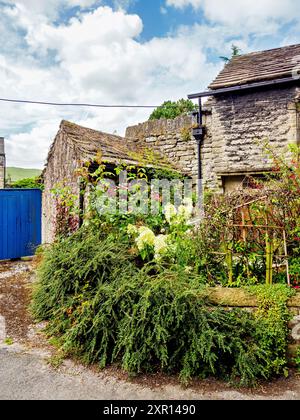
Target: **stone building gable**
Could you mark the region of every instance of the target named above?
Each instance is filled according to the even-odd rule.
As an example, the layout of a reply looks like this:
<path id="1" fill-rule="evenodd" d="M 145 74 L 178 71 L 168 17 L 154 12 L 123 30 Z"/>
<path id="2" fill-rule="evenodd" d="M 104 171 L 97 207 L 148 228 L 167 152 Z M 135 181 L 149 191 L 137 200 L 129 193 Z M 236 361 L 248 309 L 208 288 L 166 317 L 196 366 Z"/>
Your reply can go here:
<path id="1" fill-rule="evenodd" d="M 42 226 L 43 230 L 42 235 L 43 239 L 43 243 L 51 243 L 54 239 L 54 234 L 55 230 L 57 213 L 56 210 L 56 204 L 52 190 L 57 187 L 58 184 L 68 186 L 73 194 L 79 197 L 80 190 L 77 176 L 75 174 L 75 170 L 79 167 L 80 157 L 76 152 L 76 149 L 73 142 L 69 141 L 65 133 L 61 130 L 60 130 L 49 152 L 47 165 L 43 173 L 44 192 L 43 193 L 43 221 Z"/>
<path id="2" fill-rule="evenodd" d="M 273 162 L 266 152 L 264 144 L 268 143 L 276 154 L 289 158 L 288 144 L 299 144 L 300 138 L 300 110 L 299 103 L 300 81 L 300 44 L 290 46 L 233 57 L 210 85 L 207 91 L 189 95 L 190 99 L 198 99 L 201 105 L 202 98 L 210 97 L 212 112 L 209 126 L 210 130 L 210 137 L 201 133 L 203 127 L 197 127 L 201 137 L 203 177 L 205 183 L 208 188 L 227 191 L 226 185 L 240 185 L 246 175 L 261 174 L 271 170 Z"/>
<path id="3" fill-rule="evenodd" d="M 140 142 L 136 139 L 125 138 L 91 129 L 66 121 L 62 121 L 58 132 L 48 154 L 47 163 L 42 175 L 44 184 L 43 203 L 43 243 L 50 243 L 54 240 L 54 236 L 57 217 L 56 201 L 52 189 L 68 187 L 69 192 L 78 198 L 78 206 L 80 201 L 80 180 L 77 169 L 81 168 L 83 163 L 94 160 L 98 157 L 101 157 L 103 163 L 109 164 L 113 167 L 122 164 L 155 168 L 177 170 L 173 161 L 168 161 L 162 153 L 154 153 L 144 142 Z"/>

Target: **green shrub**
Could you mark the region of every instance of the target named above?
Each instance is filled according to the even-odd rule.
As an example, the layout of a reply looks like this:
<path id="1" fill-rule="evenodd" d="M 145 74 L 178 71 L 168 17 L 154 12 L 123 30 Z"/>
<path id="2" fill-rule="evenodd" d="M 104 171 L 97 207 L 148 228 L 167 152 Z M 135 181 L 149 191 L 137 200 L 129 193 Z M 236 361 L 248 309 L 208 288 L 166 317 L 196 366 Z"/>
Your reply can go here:
<path id="1" fill-rule="evenodd" d="M 43 185 L 40 177 L 37 177 L 33 178 L 27 178 L 20 180 L 12 182 L 9 186 L 10 188 L 19 189 L 43 189 Z"/>
<path id="2" fill-rule="evenodd" d="M 59 338 L 64 353 L 79 356 L 85 363 L 98 363 L 102 367 L 118 362 L 123 369 L 132 374 L 161 371 L 173 374 L 178 373 L 184 383 L 193 377 L 204 377 L 209 375 L 230 380 L 236 380 L 243 384 L 253 383 L 257 378 L 268 378 L 281 373 L 285 367 L 286 335 L 286 318 L 275 327 L 271 321 L 280 321 L 275 303 L 276 298 L 269 300 L 266 321 L 263 317 L 264 305 L 257 316 L 242 310 L 229 311 L 211 306 L 205 286 L 201 285 L 201 273 L 189 272 L 183 267 L 171 267 L 163 271 L 152 262 L 138 269 L 125 238 L 111 235 L 107 237 L 94 228 L 84 228 L 71 237 L 57 243 L 46 251 L 39 272 L 39 282 L 35 290 L 32 308 L 36 319 L 49 321 L 47 331 L 50 336 Z M 283 300 L 279 306 L 284 309 Z"/>
<path id="3" fill-rule="evenodd" d="M 291 314 L 287 306 L 287 302 L 294 293 L 294 291 L 284 285 L 276 284 L 278 285 L 266 285 L 253 288 L 258 298 L 259 309 L 255 315 L 258 322 L 256 333 L 256 340 L 259 346 L 259 350 L 263 355 L 266 361 L 264 368 L 264 374 L 268 377 L 274 373 L 278 375 L 281 374 L 287 375 L 287 347 L 289 334 L 288 323 L 291 318 Z"/>
<path id="4" fill-rule="evenodd" d="M 34 293 L 33 310 L 37 318 L 44 319 L 53 316 L 53 312 L 57 309 L 71 305 L 74 299 L 80 299 L 83 292 L 87 293 L 96 289 L 100 284 L 111 281 L 119 276 L 128 273 L 131 275 L 136 269 L 132 262 L 133 258 L 128 253 L 128 248 L 123 237 L 107 236 L 92 226 L 89 228 L 80 230 L 70 237 L 61 240 L 44 250 L 43 261 L 38 271 L 40 281 Z"/>
<path id="5" fill-rule="evenodd" d="M 298 371 L 300 372 L 300 345 L 297 349 L 296 353 L 295 362 L 296 366 Z"/>
<path id="6" fill-rule="evenodd" d="M 161 106 L 155 109 L 150 116 L 148 120 L 169 119 L 174 119 L 179 116 L 186 115 L 190 112 L 195 111 L 198 107 L 190 100 L 181 99 L 176 102 L 168 101 L 164 102 Z"/>

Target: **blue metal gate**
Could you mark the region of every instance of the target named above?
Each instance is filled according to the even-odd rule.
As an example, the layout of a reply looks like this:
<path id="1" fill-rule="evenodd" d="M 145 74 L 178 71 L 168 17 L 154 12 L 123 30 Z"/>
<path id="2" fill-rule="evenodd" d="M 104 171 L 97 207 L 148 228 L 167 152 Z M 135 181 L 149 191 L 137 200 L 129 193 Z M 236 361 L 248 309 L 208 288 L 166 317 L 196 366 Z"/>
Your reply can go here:
<path id="1" fill-rule="evenodd" d="M 41 201 L 42 194 L 40 190 L 36 189 L 0 189 L 0 260 L 11 259 L 34 255 L 36 247 L 41 244 Z"/>

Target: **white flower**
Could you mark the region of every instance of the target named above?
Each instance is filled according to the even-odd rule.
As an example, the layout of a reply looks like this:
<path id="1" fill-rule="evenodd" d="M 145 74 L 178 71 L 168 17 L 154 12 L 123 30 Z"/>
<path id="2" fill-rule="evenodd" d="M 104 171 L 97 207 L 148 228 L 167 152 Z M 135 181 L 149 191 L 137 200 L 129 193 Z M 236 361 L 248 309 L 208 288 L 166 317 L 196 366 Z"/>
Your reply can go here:
<path id="1" fill-rule="evenodd" d="M 181 223 L 182 222 L 186 222 L 190 220 L 194 212 L 193 203 L 191 199 L 186 199 L 183 201 L 184 205 L 179 206 L 178 211 L 178 215 Z"/>
<path id="2" fill-rule="evenodd" d="M 135 236 L 138 232 L 138 228 L 135 226 L 131 224 L 130 223 L 127 227 L 127 232 L 129 236 Z"/>
<path id="3" fill-rule="evenodd" d="M 152 231 L 152 230 L 146 227 L 140 227 L 138 230 L 139 235 L 137 239 L 136 238 L 136 243 L 140 251 L 144 250 L 147 245 L 150 246 L 154 246 L 155 239 L 155 235 Z"/>
<path id="4" fill-rule="evenodd" d="M 191 208 L 193 208 L 193 203 L 192 199 L 189 198 L 185 198 L 183 201 L 184 206 Z"/>
<path id="5" fill-rule="evenodd" d="M 193 208 L 188 207 L 181 205 L 178 210 L 178 215 L 182 221 L 186 221 L 190 220 L 193 212 Z"/>
<path id="6" fill-rule="evenodd" d="M 173 219 L 176 217 L 177 213 L 177 211 L 174 205 L 170 204 L 167 204 L 164 211 L 165 213 L 165 217 L 168 223 L 171 224 Z"/>
<path id="7" fill-rule="evenodd" d="M 159 236 L 155 237 L 154 245 L 155 253 L 155 259 L 157 260 L 161 258 L 161 256 L 165 254 L 168 250 L 168 242 L 169 236 L 167 235 L 157 235 Z"/>

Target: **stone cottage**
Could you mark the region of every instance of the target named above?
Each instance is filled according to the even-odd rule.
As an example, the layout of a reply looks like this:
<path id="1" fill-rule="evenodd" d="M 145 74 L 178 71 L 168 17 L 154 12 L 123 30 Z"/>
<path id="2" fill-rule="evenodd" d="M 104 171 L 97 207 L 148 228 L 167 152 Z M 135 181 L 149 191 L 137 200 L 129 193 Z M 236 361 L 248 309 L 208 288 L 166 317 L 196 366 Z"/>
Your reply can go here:
<path id="1" fill-rule="evenodd" d="M 5 186 L 5 176 L 6 162 L 5 153 L 4 138 L 2 137 L 0 137 L 0 189 L 3 189 Z"/>
<path id="2" fill-rule="evenodd" d="M 155 153 L 144 145 L 139 142 L 133 140 L 83 127 L 67 121 L 62 121 L 58 132 L 50 149 L 48 156 L 46 165 L 42 175 L 44 185 L 43 200 L 43 243 L 50 243 L 53 241 L 55 232 L 55 221 L 57 217 L 56 199 L 52 189 L 68 187 L 69 191 L 78 198 L 78 205 L 84 209 L 85 203 L 84 204 L 85 195 L 80 193 L 82 187 L 80 184 L 80 176 L 77 170 L 81 168 L 85 162 L 89 162 L 92 164 L 90 168 L 92 171 L 97 169 L 95 161 L 96 157 L 100 155 L 103 163 L 105 162 L 106 166 L 106 170 L 112 172 L 115 167 L 120 164 L 124 164 L 137 167 L 149 167 L 172 168 L 176 170 L 175 166 L 167 161 L 161 154 Z"/>
<path id="3" fill-rule="evenodd" d="M 126 137 L 138 139 L 160 150 L 194 177 L 202 179 L 206 187 L 222 192 L 230 191 L 238 186 L 242 185 L 246 175 L 257 177 L 271 170 L 272 163 L 265 152 L 263 144 L 268 141 L 278 154 L 285 154 L 290 143 L 300 143 L 300 44 L 281 48 L 234 57 L 225 67 L 205 92 L 189 95 L 189 99 L 198 99 L 200 108 L 196 126 L 192 117 L 181 117 L 172 121 L 151 121 L 127 129 Z M 194 137 L 187 135 L 192 126 Z M 210 98 L 203 106 L 202 102 L 203 98 Z"/>
<path id="4" fill-rule="evenodd" d="M 85 128 L 69 122 L 63 121 L 49 153 L 46 167 L 43 174 L 45 189 L 43 196 L 43 237 L 45 242 L 50 242 L 53 238 L 53 222 L 56 212 L 54 198 L 51 191 L 57 182 L 71 187 L 73 193 L 79 196 L 80 187 L 75 172 L 81 166 L 83 161 L 92 160 L 99 151 L 107 162 L 114 166 L 121 160 L 133 165 L 140 165 L 133 153 L 146 156 L 150 149 L 160 153 L 157 163 L 165 159 L 182 172 L 196 180 L 201 179 L 205 187 L 218 192 L 227 192 L 242 186 L 247 176 L 259 177 L 272 170 L 272 162 L 265 152 L 264 145 L 267 140 L 277 153 L 289 157 L 288 144 L 300 144 L 300 44 L 281 48 L 234 57 L 224 68 L 206 91 L 189 95 L 189 99 L 198 99 L 199 111 L 192 115 L 183 116 L 173 120 L 165 120 L 149 121 L 126 129 L 125 138 Z M 203 98 L 210 98 L 203 104 Z"/>

